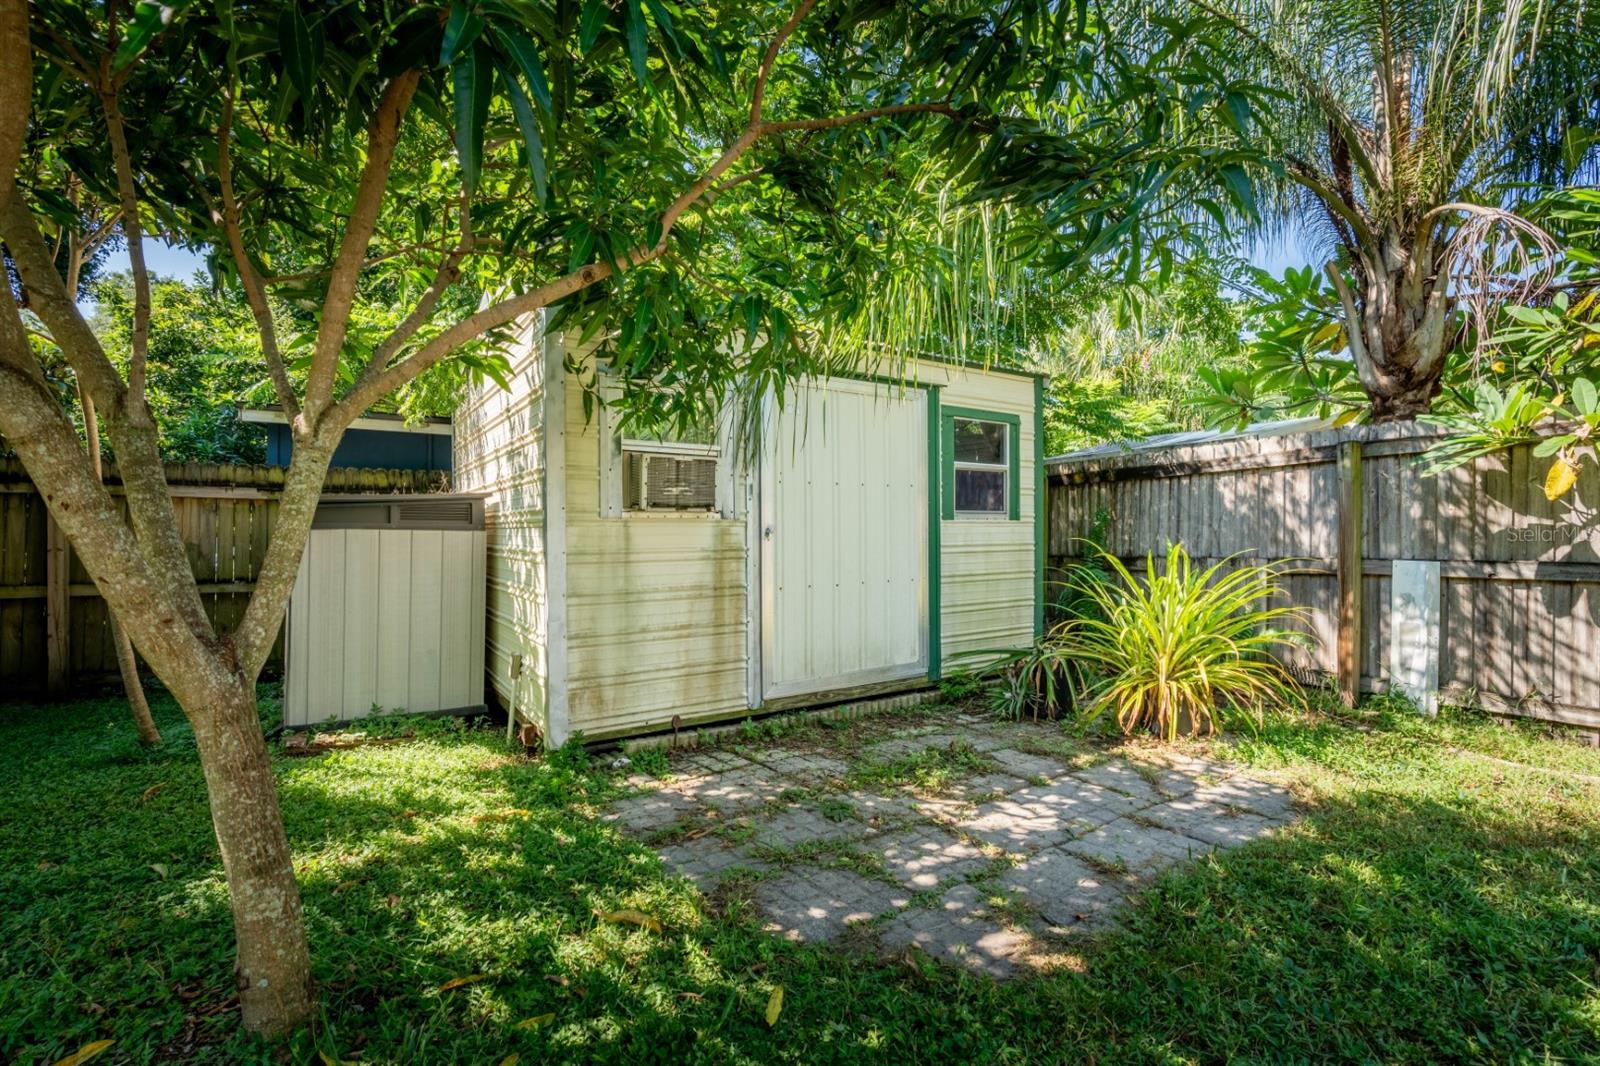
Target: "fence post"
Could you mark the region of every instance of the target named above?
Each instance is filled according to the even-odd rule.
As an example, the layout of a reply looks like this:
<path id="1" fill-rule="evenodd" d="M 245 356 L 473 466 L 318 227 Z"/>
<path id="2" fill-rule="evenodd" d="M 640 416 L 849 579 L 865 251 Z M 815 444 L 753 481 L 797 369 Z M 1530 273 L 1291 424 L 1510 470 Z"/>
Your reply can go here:
<path id="1" fill-rule="evenodd" d="M 1339 608 L 1338 613 L 1338 676 L 1341 698 L 1346 705 L 1353 706 L 1359 699 L 1361 675 L 1362 601 L 1362 550 L 1363 500 L 1361 444 L 1355 439 L 1339 444 L 1337 463 L 1338 561 Z"/>
<path id="2" fill-rule="evenodd" d="M 68 685 L 70 619 L 70 547 L 67 538 L 52 516 L 47 522 L 46 561 L 46 688 L 51 698 L 65 695 Z"/>

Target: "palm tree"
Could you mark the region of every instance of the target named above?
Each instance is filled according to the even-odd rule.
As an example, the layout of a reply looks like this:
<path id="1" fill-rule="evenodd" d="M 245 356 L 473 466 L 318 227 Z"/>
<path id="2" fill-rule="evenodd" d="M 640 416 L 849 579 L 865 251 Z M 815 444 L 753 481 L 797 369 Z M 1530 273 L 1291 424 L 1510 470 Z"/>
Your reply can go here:
<path id="1" fill-rule="evenodd" d="M 1540 261 L 1550 261 L 1548 238 L 1511 211 L 1537 184 L 1570 182 L 1595 165 L 1595 131 L 1600 125 L 1600 15 L 1587 0 L 1187 0 L 1206 38 L 1193 55 L 1212 79 L 1252 86 L 1251 92 L 1226 91 L 1245 134 L 1261 154 L 1268 193 L 1254 222 L 1256 231 L 1309 222 L 1326 235 L 1331 256 L 1325 266 L 1340 300 L 1346 344 L 1370 401 L 1373 422 L 1408 420 L 1427 410 L 1439 389 L 1447 355 L 1479 333 L 1497 302 L 1525 297 Z"/>

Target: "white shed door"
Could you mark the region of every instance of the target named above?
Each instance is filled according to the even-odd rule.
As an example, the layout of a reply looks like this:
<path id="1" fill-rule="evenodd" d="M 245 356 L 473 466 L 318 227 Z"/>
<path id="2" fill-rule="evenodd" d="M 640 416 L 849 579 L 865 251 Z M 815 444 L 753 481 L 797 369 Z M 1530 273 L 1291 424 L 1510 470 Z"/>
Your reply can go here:
<path id="1" fill-rule="evenodd" d="M 761 477 L 762 672 L 764 698 L 803 694 L 925 674 L 927 670 L 928 429 L 926 395 L 923 391 L 830 378 L 829 383 L 795 391 L 772 429 Z"/>

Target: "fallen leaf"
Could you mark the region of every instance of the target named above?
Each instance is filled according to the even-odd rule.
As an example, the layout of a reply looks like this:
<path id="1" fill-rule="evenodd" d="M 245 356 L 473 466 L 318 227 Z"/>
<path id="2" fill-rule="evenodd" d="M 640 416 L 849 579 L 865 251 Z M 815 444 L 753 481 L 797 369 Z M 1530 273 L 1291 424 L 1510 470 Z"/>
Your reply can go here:
<path id="1" fill-rule="evenodd" d="M 160 863 L 153 863 L 148 865 L 162 880 L 166 880 L 169 875 L 169 870 L 166 864 Z"/>
<path id="2" fill-rule="evenodd" d="M 440 991 L 447 991 L 479 982 L 485 979 L 485 975 L 479 973 L 451 979 L 438 986 Z"/>
<path id="3" fill-rule="evenodd" d="M 160 782 L 143 791 L 138 802 L 142 804 L 147 802 L 162 791 L 168 787 L 167 782 Z"/>
<path id="4" fill-rule="evenodd" d="M 513 1028 L 521 1030 L 534 1029 L 553 1022 L 556 1016 L 554 1012 L 552 1012 L 528 1018 L 516 1023 Z"/>
<path id="5" fill-rule="evenodd" d="M 544 979 L 554 984 L 564 987 L 568 986 L 570 982 L 569 978 L 565 975 L 553 974 L 545 974 Z"/>
<path id="6" fill-rule="evenodd" d="M 72 1054 L 57 1061 L 53 1066 L 80 1066 L 96 1057 L 113 1045 L 114 1041 L 108 1039 L 92 1042 L 85 1045 Z"/>
<path id="7" fill-rule="evenodd" d="M 662 932 L 663 927 L 661 922 L 652 916 L 636 910 L 625 909 L 611 912 L 596 912 L 598 917 L 603 921 L 615 924 L 627 923 L 636 925 L 656 933 Z"/>
<path id="8" fill-rule="evenodd" d="M 765 1018 L 769 1028 L 774 1026 L 782 1011 L 784 995 L 784 989 L 783 985 L 776 985 L 771 994 L 766 1009 Z"/>
<path id="9" fill-rule="evenodd" d="M 519 1061 L 520 1057 L 518 1053 L 511 1053 L 501 1060 L 500 1066 L 515 1066 Z"/>
<path id="10" fill-rule="evenodd" d="M 361 1066 L 361 1063 L 354 1060 L 343 1060 L 331 1055 L 324 1051 L 319 1050 L 318 1055 L 324 1066 Z"/>

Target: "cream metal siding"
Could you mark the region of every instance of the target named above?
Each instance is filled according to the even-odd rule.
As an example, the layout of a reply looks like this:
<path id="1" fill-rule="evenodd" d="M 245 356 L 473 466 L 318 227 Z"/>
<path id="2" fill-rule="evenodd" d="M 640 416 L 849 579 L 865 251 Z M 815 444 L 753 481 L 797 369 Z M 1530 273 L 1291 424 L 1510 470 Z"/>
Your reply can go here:
<path id="1" fill-rule="evenodd" d="M 940 520 L 942 672 L 981 664 L 984 660 L 966 653 L 1028 646 L 1034 639 L 1038 568 L 1036 412 L 1035 386 L 1031 377 L 919 361 L 914 372 L 920 383 L 939 385 L 941 406 L 978 409 L 1019 416 L 1019 518 L 960 517 Z"/>
<path id="2" fill-rule="evenodd" d="M 483 704 L 484 532 L 387 529 L 314 529 L 310 535 L 289 608 L 284 724 L 300 727 L 331 719 L 358 719 L 375 711 L 420 713 L 471 707 Z"/>
<path id="3" fill-rule="evenodd" d="M 545 492 L 546 464 L 544 422 L 545 347 L 540 319 L 527 325 L 513 352 L 509 391 L 487 381 L 475 388 L 454 413 L 454 484 L 459 490 L 485 493 L 485 523 L 487 538 L 487 591 L 486 666 L 491 683 L 503 707 L 515 704 L 520 717 L 545 727 L 549 676 L 546 650 L 550 603 L 547 592 Z M 512 656 L 522 656 L 522 678 L 511 678 Z"/>
<path id="4" fill-rule="evenodd" d="M 792 390 L 770 439 L 761 484 L 762 531 L 764 696 L 779 697 L 916 676 L 927 673 L 928 552 L 928 422 L 925 391 L 835 378 L 823 384 Z"/>
<path id="5" fill-rule="evenodd" d="M 569 374 L 565 406 L 566 672 L 569 726 L 591 739 L 668 729 L 675 714 L 685 723 L 737 716 L 748 709 L 747 678 L 746 523 L 742 517 L 725 518 L 714 514 L 628 514 L 618 517 L 601 517 L 599 417 L 585 421 L 581 381 Z"/>

